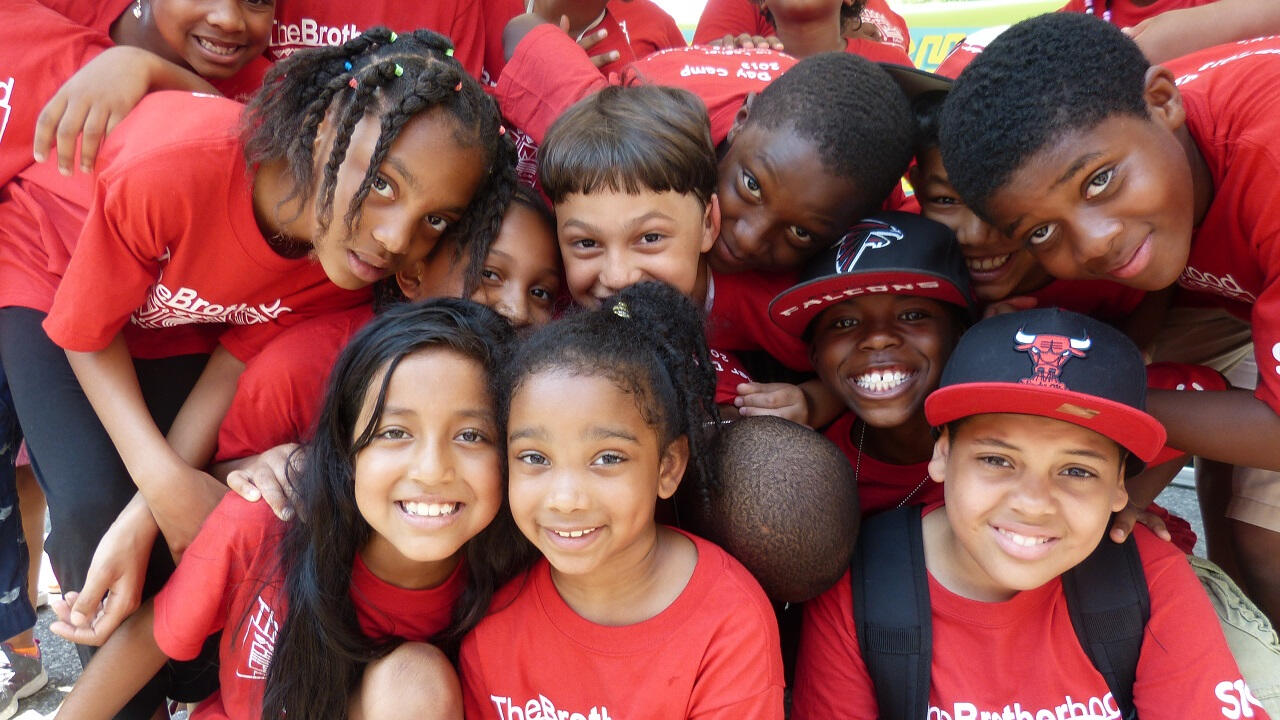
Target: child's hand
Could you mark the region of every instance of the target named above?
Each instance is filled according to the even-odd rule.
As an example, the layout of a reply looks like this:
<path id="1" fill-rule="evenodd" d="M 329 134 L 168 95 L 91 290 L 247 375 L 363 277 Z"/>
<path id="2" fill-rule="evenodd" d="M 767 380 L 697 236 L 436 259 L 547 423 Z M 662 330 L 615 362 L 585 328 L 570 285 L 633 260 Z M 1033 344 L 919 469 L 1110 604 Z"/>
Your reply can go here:
<path id="1" fill-rule="evenodd" d="M 248 466 L 231 472 L 227 477 L 227 485 L 244 499 L 253 502 L 261 499 L 266 501 L 278 518 L 288 522 L 295 514 L 295 490 L 291 483 L 291 477 L 300 470 L 301 455 L 298 444 L 285 444 L 271 449 L 261 454 Z"/>
<path id="2" fill-rule="evenodd" d="M 180 68 L 141 48 L 119 45 L 104 51 L 69 78 L 42 110 L 37 120 L 33 146 L 34 160 L 42 163 L 56 147 L 59 171 L 64 175 L 72 176 L 77 137 L 81 138 L 80 171 L 91 173 L 101 142 L 150 89 L 158 87 L 185 88 L 212 93 L 217 91 L 198 76 Z"/>
<path id="3" fill-rule="evenodd" d="M 1132 532 L 1135 522 L 1139 522 L 1147 527 L 1162 540 L 1172 541 L 1172 537 L 1163 519 L 1147 509 L 1141 509 L 1130 502 L 1125 508 L 1115 515 L 1109 533 L 1111 540 L 1117 543 L 1122 543 Z"/>
<path id="4" fill-rule="evenodd" d="M 618 51 L 612 50 L 598 54 L 592 54 L 589 50 L 607 37 L 607 29 L 601 29 L 588 33 L 578 40 L 578 44 L 588 53 L 589 58 L 597 68 L 601 68 L 619 59 L 620 55 Z M 567 32 L 568 28 L 568 17 L 562 17 L 560 25 L 561 29 Z"/>
<path id="5" fill-rule="evenodd" d="M 786 383 L 742 383 L 737 386 L 738 397 L 734 399 L 734 405 L 742 416 L 774 415 L 801 425 L 808 425 L 809 407 L 808 399 L 799 386 Z"/>
<path id="6" fill-rule="evenodd" d="M 78 592 L 66 592 L 61 599 L 51 600 L 51 607 L 59 619 L 49 626 L 52 632 L 74 643 L 97 646 L 105 642 L 119 625 L 139 606 L 146 569 L 156 535 L 156 526 L 140 496 L 136 496 L 106 532 L 95 551 L 83 588 Z"/>
<path id="7" fill-rule="evenodd" d="M 721 38 L 709 41 L 706 45 L 736 49 L 768 49 L 776 51 L 784 51 L 784 44 L 774 35 L 768 36 L 752 35 L 746 32 L 736 36 L 728 34 Z"/>

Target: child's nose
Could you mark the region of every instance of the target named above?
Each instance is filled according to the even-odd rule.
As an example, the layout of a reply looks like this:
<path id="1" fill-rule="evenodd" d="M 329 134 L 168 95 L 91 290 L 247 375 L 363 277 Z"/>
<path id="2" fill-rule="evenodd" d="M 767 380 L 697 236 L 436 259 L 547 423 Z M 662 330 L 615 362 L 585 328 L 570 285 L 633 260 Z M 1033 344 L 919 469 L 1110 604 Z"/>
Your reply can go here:
<path id="1" fill-rule="evenodd" d="M 247 27 L 239 0 L 219 0 L 210 9 L 206 17 L 206 22 L 224 32 L 231 33 L 241 32 Z"/>
<path id="2" fill-rule="evenodd" d="M 1052 480 L 1041 473 L 1026 472 L 1018 481 L 1011 493 L 1010 502 L 1011 508 L 1027 519 L 1032 519 L 1043 515 L 1048 512 L 1052 505 Z"/>
<path id="3" fill-rule="evenodd" d="M 516 328 L 526 327 L 530 322 L 528 304 L 525 294 L 522 289 L 509 283 L 503 287 L 494 309 Z"/>
<path id="4" fill-rule="evenodd" d="M 878 350 L 896 346 L 901 343 L 901 338 L 890 324 L 873 321 L 864 322 L 860 347 L 865 350 Z"/>
<path id="5" fill-rule="evenodd" d="M 757 211 L 745 213 L 739 217 L 733 229 L 736 253 L 743 258 L 752 258 L 757 257 L 763 253 L 767 246 L 765 239 L 769 225 L 768 218 L 764 217 L 763 213 Z"/>
<path id="6" fill-rule="evenodd" d="M 1075 241 L 1072 245 L 1077 262 L 1081 265 L 1105 273 L 1112 269 L 1113 264 L 1123 260 L 1114 256 L 1123 249 L 1118 241 L 1122 231 L 1122 224 L 1114 219 L 1098 214 L 1086 214 L 1080 218 L 1075 227 Z"/>
<path id="7" fill-rule="evenodd" d="M 609 290 L 614 292 L 619 291 L 639 281 L 639 272 L 631 262 L 621 253 L 606 253 L 604 265 L 600 274 L 600 283 Z"/>
<path id="8" fill-rule="evenodd" d="M 586 496 L 582 489 L 582 485 L 574 474 L 561 470 L 553 470 L 553 476 L 549 485 L 546 500 L 546 505 L 548 509 L 556 513 L 567 514 L 583 510 L 588 505 Z"/>
<path id="9" fill-rule="evenodd" d="M 418 448 L 410 468 L 409 476 L 413 480 L 424 485 L 432 485 L 444 482 L 450 477 L 451 466 L 446 457 L 446 453 L 437 443 L 427 442 L 422 442 Z"/>
<path id="10" fill-rule="evenodd" d="M 372 234 L 376 242 L 392 257 L 399 257 L 408 255 L 413 244 L 417 222 L 395 217 L 383 217 L 373 230 Z M 426 247 L 421 254 L 425 256 L 432 248 Z"/>

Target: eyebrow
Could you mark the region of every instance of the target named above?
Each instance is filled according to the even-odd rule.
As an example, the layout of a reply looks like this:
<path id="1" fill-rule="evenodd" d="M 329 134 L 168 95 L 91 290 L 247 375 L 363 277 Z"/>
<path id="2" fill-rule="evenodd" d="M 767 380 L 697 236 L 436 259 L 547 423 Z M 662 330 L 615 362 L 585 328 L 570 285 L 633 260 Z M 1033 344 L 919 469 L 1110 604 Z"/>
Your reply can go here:
<path id="1" fill-rule="evenodd" d="M 420 189 L 420 185 L 415 175 L 409 170 L 407 166 L 402 163 L 395 157 L 388 157 L 383 161 L 394 168 L 402 177 L 407 185 L 416 190 Z"/>
<path id="2" fill-rule="evenodd" d="M 1070 166 L 1065 170 L 1063 174 L 1052 183 L 1049 188 L 1051 190 L 1056 188 L 1075 176 L 1084 167 L 1088 164 L 1102 157 L 1102 153 L 1098 152 L 1091 152 L 1080 156 L 1074 160 Z M 1004 233 L 1010 237 L 1014 237 L 1014 231 L 1022 222 L 1025 215 L 1017 217 L 1004 228 Z"/>
<path id="3" fill-rule="evenodd" d="M 658 210 L 652 210 L 630 220 L 626 226 L 626 230 L 630 231 L 650 220 L 657 219 L 672 221 L 670 216 Z M 600 229 L 594 225 L 582 220 L 576 218 L 572 218 L 565 221 L 561 229 L 568 229 L 572 227 L 580 228 L 588 232 L 596 234 L 600 234 Z"/>
<path id="4" fill-rule="evenodd" d="M 531 439 L 543 441 L 547 440 L 548 436 L 544 429 L 533 427 L 526 427 L 515 430 L 508 435 L 508 443 L 523 439 Z"/>
<path id="5" fill-rule="evenodd" d="M 974 442 L 980 444 L 985 444 L 1013 451 L 1021 452 L 1022 448 L 1016 446 L 994 437 L 985 437 L 981 438 L 975 438 Z M 1108 461 L 1109 459 L 1102 453 L 1092 450 L 1084 448 L 1075 448 L 1063 451 L 1064 454 L 1091 458 L 1101 461 Z"/>
<path id="6" fill-rule="evenodd" d="M 638 444 L 638 439 L 632 434 L 620 428 L 605 426 L 591 426 L 587 431 L 585 435 L 587 439 L 594 440 L 619 439 Z"/>

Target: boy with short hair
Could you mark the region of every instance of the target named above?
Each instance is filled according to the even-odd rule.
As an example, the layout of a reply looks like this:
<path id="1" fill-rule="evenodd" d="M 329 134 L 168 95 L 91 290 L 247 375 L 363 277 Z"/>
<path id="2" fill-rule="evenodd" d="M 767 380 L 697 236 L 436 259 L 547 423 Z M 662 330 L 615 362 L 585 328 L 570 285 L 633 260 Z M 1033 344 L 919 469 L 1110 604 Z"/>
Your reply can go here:
<path id="1" fill-rule="evenodd" d="M 1165 66 L 1150 67 L 1136 45 L 1116 28 L 1089 16 L 1061 13 L 1032 18 L 1005 31 L 962 73 L 943 107 L 940 148 L 952 183 L 974 211 L 1028 246 L 1050 273 L 1063 278 L 1104 278 L 1136 288 L 1158 291 L 1175 283 L 1251 322 L 1260 381 L 1255 392 L 1151 393 L 1150 410 L 1168 429 L 1170 444 L 1196 455 L 1254 468 L 1280 469 L 1280 312 L 1280 159 L 1274 147 L 1280 136 L 1280 37 L 1260 38 L 1205 50 Z M 1271 477 L 1255 485 L 1238 484 L 1229 511 L 1250 594 L 1273 618 L 1280 614 L 1280 483 Z"/>
<path id="2" fill-rule="evenodd" d="M 721 199 L 716 190 L 716 162 L 706 115 L 697 97 L 688 91 L 662 86 L 645 85 L 628 87 L 610 86 L 574 105 L 555 122 L 540 150 L 540 180 L 554 207 L 567 288 L 575 303 L 588 307 L 628 286 L 648 279 L 668 283 L 708 310 L 708 340 L 718 372 L 717 403 L 730 413 L 777 415 L 813 426 L 833 419 L 836 405 L 815 380 L 798 385 L 786 383 L 753 383 L 734 351 L 743 346 L 721 344 L 727 330 L 750 349 L 762 350 L 796 370 L 806 370 L 809 364 L 803 343 L 776 328 L 766 319 L 765 304 L 790 278 L 756 277 L 752 288 L 739 279 L 716 272 L 709 261 L 721 224 Z"/>
<path id="3" fill-rule="evenodd" d="M 1116 688 L 1095 665 L 1075 632 L 1062 576 L 1113 545 L 1102 540 L 1112 513 L 1126 506 L 1125 478 L 1157 454 L 1166 439 L 1160 423 L 1144 411 L 1145 377 L 1141 353 L 1121 332 L 1083 315 L 1059 310 L 1031 310 L 992 317 L 974 326 L 958 343 L 937 390 L 926 401 L 927 420 L 941 430 L 928 471 L 944 488 L 944 505 L 926 508 L 914 532 L 920 541 L 931 644 L 926 642 L 928 717 L 1122 717 L 1116 693 L 1129 694 L 1139 717 L 1267 717 L 1243 681 L 1218 627 L 1216 617 L 1183 554 L 1139 526 L 1133 536 L 1149 606 L 1132 681 Z M 793 718 L 878 716 L 886 682 L 874 687 L 863 656 L 878 649 L 860 644 L 853 614 L 853 591 L 863 576 L 861 571 L 807 605 L 793 700 Z M 1109 575 L 1088 580 L 1101 586 L 1120 580 Z"/>

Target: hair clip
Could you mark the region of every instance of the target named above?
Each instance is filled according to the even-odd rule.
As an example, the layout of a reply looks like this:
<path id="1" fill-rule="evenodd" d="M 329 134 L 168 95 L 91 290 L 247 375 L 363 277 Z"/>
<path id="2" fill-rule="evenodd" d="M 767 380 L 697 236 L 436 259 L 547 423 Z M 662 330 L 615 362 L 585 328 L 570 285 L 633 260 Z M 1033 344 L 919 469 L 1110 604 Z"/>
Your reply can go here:
<path id="1" fill-rule="evenodd" d="M 445 54 L 446 56 L 453 57 L 454 55 L 454 47 L 450 47 L 446 49 Z"/>
<path id="2" fill-rule="evenodd" d="M 612 308 L 612 313 L 621 318 L 628 319 L 631 317 L 627 306 L 624 301 L 618 300 Z"/>
<path id="3" fill-rule="evenodd" d="M 460 80 L 454 88 L 455 93 L 456 92 L 460 92 L 462 90 L 463 84 L 461 80 Z"/>
<path id="4" fill-rule="evenodd" d="M 505 126 L 504 126 L 500 124 L 499 127 L 498 131 L 498 135 L 501 136 L 505 135 L 507 131 L 506 130 Z"/>
<path id="5" fill-rule="evenodd" d="M 389 38 L 389 43 L 395 43 L 398 38 L 398 36 L 396 32 L 392 31 Z"/>
<path id="6" fill-rule="evenodd" d="M 394 67 L 394 74 L 396 77 L 400 77 L 403 75 L 404 71 L 403 67 L 397 63 L 396 63 Z"/>
<path id="7" fill-rule="evenodd" d="M 356 78 L 352 77 L 348 82 L 349 87 L 354 89 L 358 87 L 358 82 Z"/>
<path id="8" fill-rule="evenodd" d="M 346 61 L 345 63 L 344 61 L 344 68 L 346 71 L 350 71 L 353 69 L 353 65 L 350 61 Z"/>

